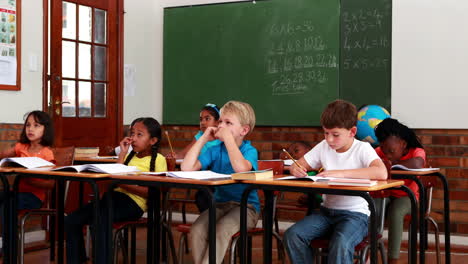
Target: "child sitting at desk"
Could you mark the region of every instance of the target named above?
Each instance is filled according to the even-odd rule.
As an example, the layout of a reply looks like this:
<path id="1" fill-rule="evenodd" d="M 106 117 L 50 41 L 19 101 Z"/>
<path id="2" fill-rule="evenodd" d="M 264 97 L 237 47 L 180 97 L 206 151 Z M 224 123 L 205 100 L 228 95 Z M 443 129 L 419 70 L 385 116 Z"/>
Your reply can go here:
<path id="1" fill-rule="evenodd" d="M 303 168 L 293 164 L 290 170 L 291 174 L 301 177 L 306 176 L 308 171 L 323 167 L 325 170 L 317 175 L 327 177 L 341 177 L 375 179 L 383 180 L 387 178 L 385 166 L 369 143 L 362 142 L 354 138 L 356 131 L 357 113 L 355 105 L 343 100 L 337 100 L 327 105 L 321 116 L 321 123 L 326 138 L 297 161 Z M 292 263 L 313 263 L 313 255 L 309 245 L 311 241 L 330 234 L 329 263 L 353 263 L 353 254 L 355 246 L 361 242 L 368 232 L 368 218 L 370 214 L 367 202 L 361 197 L 334 195 L 327 194 L 323 196 L 324 201 L 320 210 L 311 214 L 287 229 L 284 235 L 284 241 L 287 251 Z"/>
<path id="2" fill-rule="evenodd" d="M 135 119 L 132 123 L 130 136 L 123 139 L 120 143 L 121 151 L 117 162 L 131 166 L 135 166 L 141 171 L 167 171 L 167 166 L 165 157 L 158 153 L 161 137 L 161 128 L 159 122 L 152 118 L 148 117 Z M 145 187 L 134 185 L 122 185 L 110 192 L 105 193 L 104 195 L 111 195 L 113 203 L 113 222 L 129 221 L 139 219 L 147 209 L 146 204 L 147 193 L 148 189 Z M 86 262 L 86 255 L 83 236 L 83 226 L 92 223 L 94 208 L 93 202 L 88 204 L 66 216 L 65 220 L 67 259 L 67 263 L 82 263 Z M 106 226 L 102 226 L 98 235 L 100 243 L 92 247 L 97 247 L 100 253 L 97 257 L 97 263 L 106 263 L 109 258 L 109 252 L 107 252 L 108 238 Z M 103 197 L 100 201 L 100 211 L 101 223 L 107 223 L 108 209 L 107 197 Z M 130 145 L 134 148 L 127 156 Z"/>
<path id="3" fill-rule="evenodd" d="M 220 115 L 220 111 L 217 105 L 210 103 L 208 103 L 201 109 L 199 119 L 199 124 L 200 130 L 194 137 L 194 138 L 190 144 L 186 146 L 183 150 L 177 153 L 169 153 L 165 158 L 170 158 L 183 159 L 188 151 L 190 150 L 197 140 L 199 140 L 207 128 L 212 127 L 217 127 Z M 205 193 L 201 191 L 197 191 L 195 195 L 195 203 L 200 213 L 204 211 L 209 208 L 210 199 Z M 221 141 L 217 139 L 207 141 L 201 150 L 200 155 L 204 153 L 209 148 L 221 144 Z"/>
<path id="4" fill-rule="evenodd" d="M 217 173 L 230 174 L 236 172 L 243 172 L 257 169 L 258 152 L 248 141 L 243 140 L 245 136 L 251 132 L 255 125 L 255 115 L 251 106 L 246 103 L 235 101 L 230 101 L 222 107 L 218 128 L 209 127 L 188 152 L 181 166 L 183 171 L 205 170 L 209 169 Z M 221 263 L 232 236 L 240 230 L 240 201 L 246 185 L 242 184 L 233 184 L 224 186 L 216 187 L 214 195 L 216 202 L 216 263 Z M 193 257 L 196 264 L 208 263 L 208 211 L 204 211 L 192 225 L 190 237 Z M 251 192 L 248 198 L 247 228 L 254 228 L 258 220 L 260 209 L 259 199 L 256 192 Z M 223 142 L 216 146 L 211 147 L 204 153 L 200 155 L 201 150 L 205 143 L 216 138 Z"/>
<path id="5" fill-rule="evenodd" d="M 42 111 L 33 111 L 28 113 L 18 142 L 12 148 L 0 153 L 0 159 L 8 157 L 38 157 L 51 162 L 55 163 L 54 155 L 50 147 L 53 143 L 54 137 L 52 121 L 49 115 Z M 54 180 L 41 179 L 25 177 L 19 182 L 19 190 L 17 196 L 17 210 L 30 209 L 39 209 L 46 197 L 46 190 L 54 188 Z M 3 227 L 3 206 L 4 198 L 0 197 L 0 213 L 2 216 L 2 227 L 3 233 L 8 227 Z"/>
<path id="6" fill-rule="evenodd" d="M 380 147 L 376 148 L 376 152 L 386 165 L 389 173 L 392 165 L 399 164 L 403 165 L 409 168 L 419 169 L 425 166 L 426 159 L 426 155 L 423 147 L 415 133 L 411 129 L 392 118 L 387 118 L 377 125 L 375 132 L 377 138 L 380 143 Z M 405 215 L 411 214 L 411 203 L 409 198 L 405 192 L 398 190 L 390 190 L 388 193 L 390 197 L 385 202 L 389 203 L 388 212 L 388 259 L 390 264 L 398 263 Z M 409 180 L 404 180 L 406 185 L 411 189 L 417 198 L 419 198 L 419 190 L 416 182 Z M 383 198 L 376 198 L 376 205 L 380 204 L 377 200 Z M 377 208 L 377 212 L 381 213 L 381 208 Z"/>

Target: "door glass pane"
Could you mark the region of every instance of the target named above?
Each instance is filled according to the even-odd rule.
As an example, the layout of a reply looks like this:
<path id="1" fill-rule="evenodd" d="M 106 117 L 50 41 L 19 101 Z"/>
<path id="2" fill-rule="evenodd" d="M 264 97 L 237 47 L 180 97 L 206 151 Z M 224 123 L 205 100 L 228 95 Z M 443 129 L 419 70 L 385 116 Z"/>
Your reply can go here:
<path id="1" fill-rule="evenodd" d="M 99 9 L 95 9 L 94 14 L 95 23 L 94 24 L 94 42 L 97 43 L 102 44 L 106 44 L 106 11 L 104 10 Z"/>
<path id="2" fill-rule="evenodd" d="M 92 17 L 92 9 L 89 7 L 80 5 L 79 8 L 79 40 L 86 41 L 91 41 L 91 37 Z"/>
<path id="3" fill-rule="evenodd" d="M 65 117 L 75 117 L 76 115 L 76 102 L 75 81 L 63 80 L 62 83 L 62 116 Z"/>
<path id="4" fill-rule="evenodd" d="M 91 117 L 91 83 L 89 82 L 79 82 L 79 88 L 78 86 L 79 92 L 79 116 L 82 117 Z"/>
<path id="5" fill-rule="evenodd" d="M 97 117 L 105 117 L 106 115 L 106 84 L 102 83 L 95 83 L 94 86 L 93 102 L 94 112 L 94 116 Z"/>
<path id="6" fill-rule="evenodd" d="M 100 81 L 105 81 L 106 79 L 106 48 L 104 47 L 98 46 L 94 46 L 94 57 L 95 55 L 94 62 L 94 79 Z"/>
<path id="7" fill-rule="evenodd" d="M 63 77 L 74 78 L 76 77 L 75 65 L 76 51 L 76 45 L 74 42 L 66 41 L 62 41 L 62 75 Z"/>
<path id="8" fill-rule="evenodd" d="M 62 36 L 63 38 L 76 39 L 76 4 L 71 3 L 67 2 L 63 2 L 62 11 Z"/>
<path id="9" fill-rule="evenodd" d="M 84 44 L 80 43 L 79 46 L 79 52 L 78 61 L 79 59 L 78 66 L 78 70 L 79 78 L 82 79 L 91 79 L 91 45 L 87 44 Z"/>

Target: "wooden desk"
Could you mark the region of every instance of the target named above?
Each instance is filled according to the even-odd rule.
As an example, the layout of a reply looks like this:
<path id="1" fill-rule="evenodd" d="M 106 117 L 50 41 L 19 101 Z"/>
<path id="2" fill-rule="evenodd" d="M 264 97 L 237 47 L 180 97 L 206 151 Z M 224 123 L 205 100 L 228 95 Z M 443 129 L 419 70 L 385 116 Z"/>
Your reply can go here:
<path id="1" fill-rule="evenodd" d="M 370 223 L 371 259 L 371 263 L 377 263 L 377 222 L 374 201 L 368 192 L 377 191 L 392 188 L 398 188 L 403 190 L 410 196 L 412 212 L 415 216 L 417 212 L 416 198 L 409 188 L 405 186 L 403 181 L 399 180 L 378 181 L 378 184 L 370 187 L 344 186 L 330 186 L 325 182 L 320 182 L 289 180 L 255 180 L 241 182 L 251 185 L 243 192 L 241 207 L 241 263 L 246 263 L 247 228 L 246 224 L 247 208 L 247 199 L 250 192 L 255 189 L 260 189 L 264 191 L 265 196 L 264 219 L 264 251 L 263 253 L 264 259 L 263 263 L 271 263 L 272 249 L 273 209 L 273 191 L 279 191 L 302 192 L 315 192 L 328 194 L 360 196 L 368 202 L 370 211 Z M 409 255 L 410 260 L 409 263 L 416 263 L 417 226 L 417 219 L 412 218 L 411 235 L 411 247 L 412 251 Z"/>
<path id="2" fill-rule="evenodd" d="M 440 174 L 440 169 L 436 168 L 434 170 L 428 171 L 412 171 L 396 170 L 392 170 L 391 173 L 393 179 L 408 179 L 412 180 L 416 182 L 419 188 L 420 198 L 420 210 L 419 215 L 424 216 L 426 212 L 426 191 L 424 186 L 418 177 L 430 176 L 434 176 L 438 177 L 441 181 L 443 185 L 444 191 L 444 221 L 445 243 L 445 263 L 451 263 L 451 259 L 450 252 L 451 252 L 450 239 L 451 232 L 450 231 L 450 214 L 449 193 L 448 182 L 445 176 L 441 172 Z M 420 216 L 420 263 L 425 263 L 425 251 L 427 247 L 426 243 L 427 241 L 427 230 L 425 218 Z"/>
<path id="3" fill-rule="evenodd" d="M 32 170 L 21 168 L 12 169 L 17 175 L 14 182 L 13 189 L 13 197 L 11 207 L 12 216 L 17 216 L 17 207 L 16 196 L 21 178 L 26 177 L 30 177 L 56 180 L 57 190 L 57 222 L 58 238 L 57 263 L 64 263 L 64 199 L 65 195 L 64 191 L 65 187 L 65 181 L 74 181 L 87 182 L 91 185 L 94 192 L 94 225 L 95 229 L 100 229 L 99 208 L 99 190 L 97 185 L 97 181 L 108 179 L 109 175 L 107 174 L 95 173 L 55 171 L 45 170 L 40 169 Z M 12 261 L 17 259 L 17 251 L 12 242 L 11 257 Z M 93 246 L 93 258 L 95 264 L 96 262 L 96 257 L 99 253 L 96 246 Z M 10 217 L 12 226 L 17 226 L 18 217 Z M 18 236 L 17 232 L 17 228 L 12 228 L 10 236 L 14 238 Z M 93 235 L 93 245 L 96 245 L 98 237 L 95 235 L 99 232 L 95 231 Z"/>
<path id="4" fill-rule="evenodd" d="M 162 176 L 158 176 L 141 174 L 130 174 L 126 175 L 111 175 L 111 178 L 115 180 L 109 187 L 109 190 L 113 188 L 118 184 L 129 184 L 149 186 L 148 209 L 148 221 L 147 226 L 148 230 L 147 249 L 147 263 L 159 263 L 160 257 L 160 248 L 161 226 L 154 221 L 159 218 L 159 212 L 161 208 L 160 200 L 161 194 L 160 188 L 179 188 L 196 189 L 201 190 L 208 194 L 211 198 L 211 202 L 209 206 L 209 263 L 213 264 L 216 263 L 216 214 L 215 201 L 211 189 L 212 187 L 237 183 L 239 183 L 230 179 L 208 180 L 202 180 L 186 179 Z M 113 243 L 109 243 L 109 252 L 113 252 L 111 247 Z M 109 214 L 109 219 L 112 219 L 112 213 L 110 209 Z M 112 224 L 108 223 L 108 228 L 112 228 Z M 113 240 L 110 236 L 109 242 Z M 112 203 L 111 198 L 108 203 Z"/>

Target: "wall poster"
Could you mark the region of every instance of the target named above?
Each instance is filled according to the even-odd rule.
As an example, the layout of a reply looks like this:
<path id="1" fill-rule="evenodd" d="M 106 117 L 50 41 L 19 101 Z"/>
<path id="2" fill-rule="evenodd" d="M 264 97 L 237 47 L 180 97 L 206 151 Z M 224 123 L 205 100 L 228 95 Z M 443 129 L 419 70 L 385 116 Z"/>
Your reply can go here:
<path id="1" fill-rule="evenodd" d="M 21 56 L 20 27 L 21 29 L 20 16 L 21 0 L 0 0 L 0 90 L 20 90 L 20 74 L 21 68 L 20 66 Z"/>

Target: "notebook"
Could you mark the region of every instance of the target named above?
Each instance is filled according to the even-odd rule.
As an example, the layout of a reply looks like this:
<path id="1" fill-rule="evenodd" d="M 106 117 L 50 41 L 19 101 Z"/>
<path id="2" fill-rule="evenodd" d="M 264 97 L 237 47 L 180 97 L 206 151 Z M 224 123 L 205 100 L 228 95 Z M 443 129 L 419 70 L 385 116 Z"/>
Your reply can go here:
<path id="1" fill-rule="evenodd" d="M 123 164 L 117 163 L 110 163 L 112 164 L 106 163 L 108 164 L 87 164 L 81 165 L 65 166 L 54 168 L 51 170 L 58 171 L 74 171 L 79 172 L 86 171 L 102 173 L 114 174 L 121 173 L 137 172 L 140 170 L 133 166 L 128 166 Z"/>
<path id="2" fill-rule="evenodd" d="M 0 166 L 18 166 L 18 165 L 29 169 L 47 166 L 55 166 L 54 164 L 41 158 L 35 157 L 12 157 L 8 158 L 5 158 L 0 161 Z"/>
<path id="3" fill-rule="evenodd" d="M 409 168 L 403 165 L 397 164 L 391 167 L 392 170 L 399 170 L 412 171 L 416 171 L 423 172 L 430 171 L 439 170 L 439 168 L 423 168 L 417 169 Z"/>
<path id="4" fill-rule="evenodd" d="M 267 170 L 250 171 L 237 173 L 233 173 L 231 176 L 233 180 L 258 180 L 269 179 L 273 179 L 273 170 L 271 169 L 265 169 Z"/>

